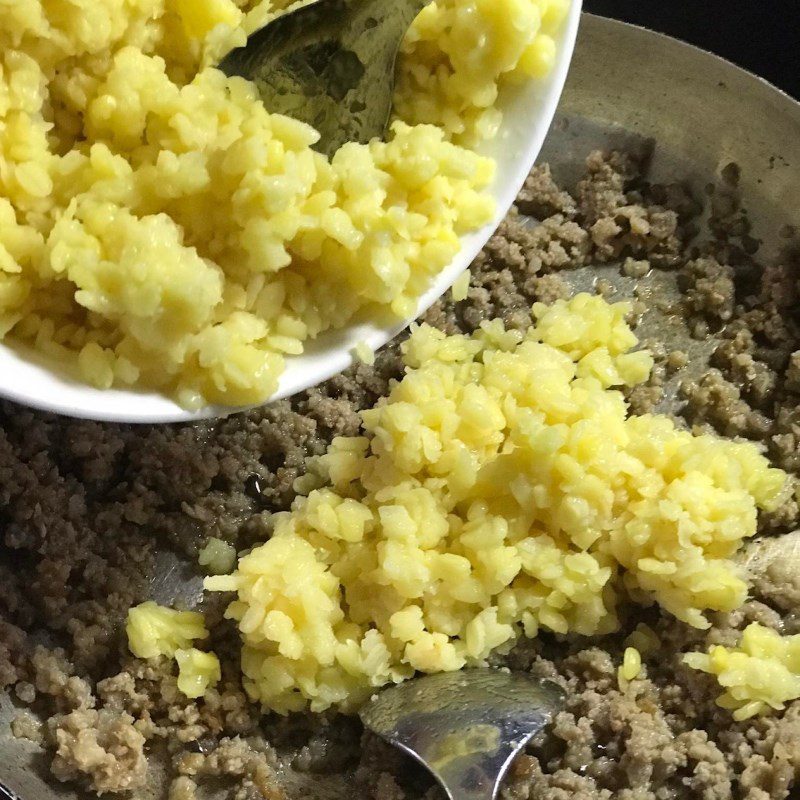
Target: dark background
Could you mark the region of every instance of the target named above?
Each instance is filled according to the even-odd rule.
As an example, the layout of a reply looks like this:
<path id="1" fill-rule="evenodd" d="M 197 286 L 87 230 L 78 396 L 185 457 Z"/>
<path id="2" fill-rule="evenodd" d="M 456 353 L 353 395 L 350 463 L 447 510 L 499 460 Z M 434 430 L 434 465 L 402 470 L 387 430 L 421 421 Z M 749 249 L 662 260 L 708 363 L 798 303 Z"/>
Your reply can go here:
<path id="1" fill-rule="evenodd" d="M 619 19 L 663 32 L 716 53 L 764 77 L 800 99 L 800 0 L 584 0 L 585 11 Z"/>

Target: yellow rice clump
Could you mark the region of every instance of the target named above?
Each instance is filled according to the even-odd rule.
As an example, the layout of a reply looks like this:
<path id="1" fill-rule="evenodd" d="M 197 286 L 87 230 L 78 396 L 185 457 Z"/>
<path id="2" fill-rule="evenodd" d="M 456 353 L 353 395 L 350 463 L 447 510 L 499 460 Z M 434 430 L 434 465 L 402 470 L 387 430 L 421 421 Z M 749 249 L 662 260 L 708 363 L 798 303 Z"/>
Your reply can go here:
<path id="1" fill-rule="evenodd" d="M 724 692 L 717 700 L 718 705 L 732 711 L 734 719 L 741 721 L 771 709 L 782 710 L 787 702 L 800 698 L 800 635 L 785 636 L 753 622 L 744 630 L 739 647 L 731 649 L 717 645 L 710 648 L 707 654 L 691 653 L 685 655 L 684 660 L 690 667 L 715 675 Z"/>
<path id="2" fill-rule="evenodd" d="M 215 537 L 211 537 L 204 548 L 199 552 L 198 557 L 199 564 L 207 568 L 208 573 L 212 575 L 221 574 L 229 574 L 235 567 L 237 560 L 237 556 L 236 549 L 229 543 Z"/>
<path id="3" fill-rule="evenodd" d="M 556 50 L 554 37 L 569 9 L 569 0 L 506 0 L 502 2 L 495 0 L 438 0 L 423 10 L 403 44 L 404 63 L 399 78 L 396 106 L 398 116 L 411 123 L 436 124 L 457 140 L 468 145 L 496 135 L 503 115 L 494 107 L 503 83 L 545 76 L 553 66 Z"/>
<path id="4" fill-rule="evenodd" d="M 638 341 L 624 320 L 631 307 L 580 294 L 569 302 L 534 307 L 537 324 L 526 333 L 505 330 L 500 321 L 486 322 L 474 336 L 448 336 L 427 326 L 418 327 L 405 345 L 406 375 L 376 407 L 363 413 L 365 437 L 338 439 L 315 465 L 318 488 L 296 501 L 291 512 L 276 515 L 274 537 L 242 558 L 234 575 L 206 579 L 207 589 L 238 593 L 226 612 L 238 622 L 243 642 L 242 664 L 247 692 L 266 707 L 282 712 L 303 708 L 354 707 L 376 687 L 408 678 L 416 671 L 435 672 L 482 664 L 493 650 L 509 648 L 522 632 L 533 638 L 541 628 L 560 633 L 601 634 L 617 628 L 615 608 L 622 590 L 642 603 L 656 602 L 692 626 L 707 627 L 704 610 L 731 610 L 743 602 L 747 589 L 729 558 L 756 529 L 757 508 L 775 503 L 786 476 L 771 467 L 754 446 L 681 431 L 665 416 L 629 416 L 620 387 L 645 381 L 653 364 L 647 352 L 631 352 Z"/>
<path id="5" fill-rule="evenodd" d="M 140 658 L 148 659 L 160 656 L 173 657 L 178 650 L 190 648 L 192 640 L 207 638 L 208 634 L 202 614 L 188 611 L 183 612 L 159 605 L 151 600 L 129 609 L 126 626 L 129 648 L 133 654 Z"/>
<path id="6" fill-rule="evenodd" d="M 221 667 L 218 657 L 213 653 L 204 652 L 194 648 L 177 650 L 174 655 L 179 669 L 177 684 L 178 689 L 187 697 L 194 699 L 204 696 L 207 690 L 214 687 L 221 679 Z"/>
<path id="7" fill-rule="evenodd" d="M 639 675 L 641 671 L 642 663 L 641 653 L 634 647 L 627 647 L 624 652 L 623 661 L 618 670 L 618 684 L 623 691 L 630 682 L 636 679 Z"/>
<path id="8" fill-rule="evenodd" d="M 454 282 L 451 290 L 452 298 L 455 302 L 460 302 L 467 299 L 470 285 L 471 274 L 470 270 L 466 270 Z"/>
<path id="9" fill-rule="evenodd" d="M 0 339 L 29 344 L 98 387 L 141 386 L 166 392 L 190 409 L 209 401 L 233 405 L 261 402 L 275 390 L 286 356 L 301 353 L 305 343 L 325 330 L 345 325 L 359 309 L 369 306 L 407 317 L 431 279 L 458 252 L 460 235 L 490 220 L 494 203 L 483 191 L 492 179 L 494 164 L 453 141 L 455 134 L 477 141 L 495 133 L 499 116 L 493 105 L 504 83 L 546 72 L 553 47 L 551 38 L 568 0 L 441 0 L 430 5 L 411 31 L 400 65 L 399 112 L 387 142 L 344 146 L 330 162 L 310 148 L 319 138 L 311 127 L 265 111 L 252 84 L 212 68 L 225 52 L 291 4 L 284 0 L 5 0 L 0 6 Z"/>
<path id="10" fill-rule="evenodd" d="M 362 341 L 357 343 L 353 350 L 354 357 L 362 363 L 369 365 L 373 365 L 375 362 L 376 356 L 375 352 L 367 342 Z"/>

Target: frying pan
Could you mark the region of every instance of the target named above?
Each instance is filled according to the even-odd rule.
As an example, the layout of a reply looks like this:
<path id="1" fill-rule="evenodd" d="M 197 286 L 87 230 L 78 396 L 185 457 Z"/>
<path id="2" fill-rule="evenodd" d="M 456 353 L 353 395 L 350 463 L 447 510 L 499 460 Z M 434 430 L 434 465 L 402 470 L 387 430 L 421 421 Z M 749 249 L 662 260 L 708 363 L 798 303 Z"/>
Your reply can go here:
<path id="1" fill-rule="evenodd" d="M 740 190 L 753 225 L 752 236 L 763 241 L 760 256 L 767 262 L 787 243 L 776 234 L 781 229 L 800 222 L 800 104 L 762 80 L 717 57 L 664 36 L 626 24 L 584 14 L 571 74 L 554 126 L 540 158 L 549 161 L 558 180 L 570 187 L 581 173 L 586 154 L 592 149 L 633 146 L 652 138 L 657 143 L 650 177 L 655 181 L 687 178 L 698 192 L 715 180 L 726 165 L 735 162 L 741 169 Z M 26 800 L 79 800 L 72 788 L 45 782 L 46 762 L 37 747 L 11 738 L 10 722 L 16 712 L 9 697 L 0 695 L 0 779 Z M 645 316 L 639 334 L 659 337 L 690 353 L 691 368 L 702 374 L 715 343 L 690 340 L 686 330 L 653 308 Z M 153 576 L 156 599 L 165 603 L 178 596 L 195 597 L 199 585 L 173 577 L 182 574 L 166 554 L 160 562 L 160 574 Z M 562 273 L 576 290 L 590 288 L 599 274 L 613 283 L 617 297 L 630 295 L 634 282 L 620 276 L 616 267 Z M 654 271 L 651 290 L 660 296 L 678 293 L 672 273 Z M 316 796 L 325 793 L 325 776 L 314 776 Z M 153 774 L 152 797 L 162 797 L 158 774 Z M 674 386 L 667 389 L 665 404 L 674 406 L 677 401 Z M 330 797 L 344 796 L 331 785 Z M 16 800 L 13 795 L 0 793 L 1 800 Z"/>

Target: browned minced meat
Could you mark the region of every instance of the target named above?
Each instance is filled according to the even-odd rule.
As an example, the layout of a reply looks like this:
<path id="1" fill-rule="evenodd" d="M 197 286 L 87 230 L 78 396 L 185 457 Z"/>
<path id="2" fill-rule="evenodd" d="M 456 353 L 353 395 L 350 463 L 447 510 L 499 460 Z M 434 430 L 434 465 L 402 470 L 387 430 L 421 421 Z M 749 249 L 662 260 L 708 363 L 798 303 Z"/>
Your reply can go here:
<path id="1" fill-rule="evenodd" d="M 52 765 L 53 775 L 63 782 L 82 777 L 90 777 L 92 785 L 98 793 L 117 792 L 141 788 L 145 785 L 147 766 L 144 750 L 145 738 L 135 727 L 133 717 L 127 714 L 104 709 L 79 709 L 64 715 L 56 715 L 48 721 L 55 749 L 55 754 Z"/>
<path id="2" fill-rule="evenodd" d="M 13 731 L 43 743 L 54 777 L 100 791 L 142 796 L 150 761 L 166 768 L 168 800 L 195 800 L 207 784 L 236 800 L 303 800 L 316 797 L 400 800 L 442 797 L 427 776 L 397 751 L 362 731 L 357 720 L 332 714 L 262 717 L 240 688 L 236 631 L 223 619 L 224 597 L 209 598 L 204 610 L 212 632 L 210 645 L 222 656 L 223 680 L 201 700 L 191 701 L 179 693 L 171 661 L 139 662 L 126 652 L 122 619 L 130 606 L 147 598 L 155 555 L 169 549 L 195 562 L 198 548 L 212 535 L 244 548 L 270 535 L 270 514 L 288 508 L 308 457 L 321 455 L 334 437 L 359 432 L 359 411 L 374 404 L 403 373 L 397 342 L 380 353 L 374 368 L 361 365 L 296 398 L 227 419 L 185 426 L 133 427 L 59 419 L 6 404 L 0 406 L 0 681 L 21 711 Z M 535 168 L 511 213 L 476 260 L 467 300 L 455 302 L 447 295 L 424 319 L 448 332 L 473 330 L 485 319 L 498 317 L 517 329 L 531 324 L 530 304 L 570 295 L 566 270 L 616 263 L 627 280 L 642 279 L 654 270 L 671 270 L 685 291 L 679 309 L 694 335 L 719 337 L 708 375 L 683 385 L 686 424 L 761 441 L 774 461 L 796 475 L 800 470 L 800 370 L 797 259 L 790 252 L 780 263 L 762 267 L 738 193 L 738 172 L 730 166 L 709 196 L 710 233 L 695 239 L 700 203 L 681 184 L 650 186 L 646 178 L 648 152 L 589 155 L 585 176 L 571 192 L 558 185 L 547 166 Z M 554 680 L 567 689 L 567 706 L 512 768 L 505 800 L 664 800 L 674 798 L 767 800 L 790 797 L 800 775 L 800 702 L 781 713 L 738 724 L 713 702 L 719 690 L 709 677 L 686 669 L 680 653 L 715 643 L 732 644 L 750 620 L 790 633 L 799 629 L 800 579 L 785 561 L 777 560 L 754 578 L 752 600 L 736 613 L 716 616 L 709 631 L 692 630 L 654 609 L 632 610 L 619 635 L 593 640 L 562 640 L 546 634 L 520 644 L 502 663 Z M 661 400 L 666 380 L 681 374 L 690 359 L 687 353 L 649 341 L 657 360 L 652 378 L 628 396 L 634 412 L 648 412 Z M 626 636 L 640 621 L 649 624 L 662 642 L 657 652 L 645 653 L 642 675 L 622 690 L 616 678 Z M 797 503 L 791 498 L 761 521 L 764 531 L 781 532 L 797 525 Z"/>

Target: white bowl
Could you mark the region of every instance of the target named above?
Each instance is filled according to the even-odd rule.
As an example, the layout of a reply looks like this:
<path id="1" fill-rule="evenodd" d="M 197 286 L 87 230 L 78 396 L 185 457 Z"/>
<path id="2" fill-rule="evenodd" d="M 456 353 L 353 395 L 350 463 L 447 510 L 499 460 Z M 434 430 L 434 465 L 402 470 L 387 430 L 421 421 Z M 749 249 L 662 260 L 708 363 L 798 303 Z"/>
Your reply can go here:
<path id="1" fill-rule="evenodd" d="M 546 80 L 530 82 L 503 96 L 504 123 L 497 138 L 483 148 L 483 152 L 498 161 L 497 177 L 490 190 L 496 201 L 496 217 L 483 228 L 462 238 L 462 247 L 457 257 L 438 277 L 420 300 L 415 317 L 427 310 L 469 266 L 508 211 L 540 151 L 551 124 L 566 80 L 578 30 L 582 1 L 572 0 L 570 12 L 561 32 L 554 69 Z M 195 412 L 188 412 L 164 396 L 154 392 L 96 389 L 69 379 L 53 370 L 36 354 L 20 347 L 0 344 L 0 396 L 28 406 L 68 416 L 111 422 L 149 423 L 182 422 L 228 415 L 241 409 L 210 406 Z M 411 323 L 411 319 L 388 325 L 375 320 L 365 320 L 338 331 L 330 332 L 307 344 L 307 351 L 301 356 L 289 358 L 274 400 L 285 398 L 319 383 L 349 367 L 353 362 L 352 349 L 361 341 L 378 350 Z"/>

